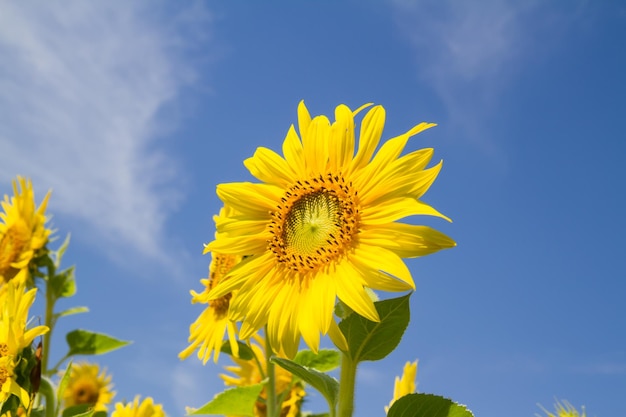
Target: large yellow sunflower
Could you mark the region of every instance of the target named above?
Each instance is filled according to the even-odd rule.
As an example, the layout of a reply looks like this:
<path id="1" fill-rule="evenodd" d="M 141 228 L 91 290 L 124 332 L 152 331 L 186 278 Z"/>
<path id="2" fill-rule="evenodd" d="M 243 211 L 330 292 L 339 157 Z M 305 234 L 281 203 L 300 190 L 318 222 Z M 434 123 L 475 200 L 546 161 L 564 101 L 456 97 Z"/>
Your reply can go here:
<path id="1" fill-rule="evenodd" d="M 28 265 L 35 256 L 38 250 L 42 249 L 48 241 L 51 231 L 45 227 L 46 218 L 45 211 L 50 193 L 46 194 L 40 206 L 36 209 L 34 194 L 31 181 L 18 176 L 17 181 L 13 181 L 14 196 L 10 198 L 6 194 L 1 204 L 4 212 L 0 212 L 0 284 L 13 279 L 26 282 L 29 278 Z"/>
<path id="2" fill-rule="evenodd" d="M 213 351 L 214 362 L 218 361 L 221 346 L 224 340 L 224 335 L 227 333 L 233 355 L 238 356 L 238 347 L 236 339 L 237 329 L 235 323 L 229 319 L 228 312 L 232 293 L 225 294 L 219 298 L 211 300 L 207 299 L 208 294 L 232 268 L 236 264 L 240 261 L 241 257 L 235 255 L 213 254 L 213 259 L 210 265 L 209 278 L 200 280 L 206 288 L 201 294 L 191 290 L 192 303 L 203 303 L 208 305 L 189 329 L 190 333 L 188 340 L 190 344 L 186 349 L 179 353 L 179 359 L 186 359 L 194 350 L 198 349 L 198 357 L 205 365 Z"/>
<path id="3" fill-rule="evenodd" d="M 227 386 L 236 386 L 240 387 L 249 386 L 262 382 L 266 377 L 266 360 L 265 343 L 262 337 L 258 333 L 252 336 L 253 341 L 250 345 L 254 353 L 256 359 L 246 360 L 236 358 L 232 358 L 236 365 L 223 367 L 234 375 L 221 374 L 220 376 L 224 381 Z M 294 376 L 289 372 L 278 366 L 275 367 L 276 389 L 277 396 L 282 397 L 280 417 L 295 417 L 299 416 L 301 405 L 306 394 L 302 383 L 294 381 Z M 255 403 L 254 417 L 265 417 L 267 413 L 266 403 L 267 395 L 265 388 L 260 392 L 261 400 Z"/>
<path id="4" fill-rule="evenodd" d="M 106 374 L 105 370 L 101 370 L 97 364 L 87 363 L 76 363 L 71 366 L 68 384 L 63 395 L 64 403 L 65 407 L 69 407 L 82 404 L 92 405 L 95 411 L 106 411 L 108 406 L 115 394 L 111 381 L 111 376 Z"/>
<path id="5" fill-rule="evenodd" d="M 4 290 L 0 295 L 1 308 L 0 313 L 0 403 L 4 402 L 11 394 L 19 397 L 23 406 L 28 407 L 29 403 L 29 393 L 17 383 L 18 379 L 14 372 L 17 364 L 21 359 L 22 351 L 26 348 L 30 348 L 35 337 L 42 335 L 50 329 L 46 326 L 36 326 L 27 330 L 28 316 L 29 310 L 34 301 L 37 290 L 34 288 L 25 292 L 25 282 L 12 281 L 4 285 Z"/>
<path id="6" fill-rule="evenodd" d="M 151 397 L 147 397 L 142 401 L 140 401 L 140 396 L 136 396 L 132 403 L 115 403 L 115 409 L 111 415 L 111 417 L 167 417 L 164 411 L 161 404 L 155 404 Z"/>
<path id="7" fill-rule="evenodd" d="M 341 347 L 341 336 L 333 316 L 333 308 L 337 297 L 359 314 L 373 321 L 380 320 L 366 288 L 395 292 L 415 289 L 411 275 L 402 258 L 418 257 L 455 245 L 453 240 L 430 227 L 401 223 L 397 220 L 416 215 L 431 215 L 449 219 L 420 200 L 439 173 L 442 163 L 426 169 L 433 154 L 433 149 L 423 149 L 400 156 L 409 138 L 435 124 L 420 123 L 401 135 L 385 142 L 377 152 L 385 120 L 385 109 L 380 106 L 372 107 L 363 118 L 357 152 L 355 156 L 355 116 L 364 106 L 354 112 L 344 105 L 336 107 L 334 124 L 324 115 L 312 118 L 302 101 L 298 109 L 299 137 L 292 124 L 283 143 L 283 157 L 267 148 L 258 148 L 254 156 L 245 161 L 245 167 L 263 183 L 226 183 L 217 186 L 217 194 L 226 206 L 233 207 L 236 213 L 217 223 L 217 237 L 205 247 L 205 251 L 246 256 L 208 296 L 215 299 L 235 290 L 240 291 L 230 306 L 231 319 L 243 322 L 239 336 L 245 339 L 266 324 L 272 349 L 294 356 L 301 336 L 313 351 L 317 351 L 321 334 L 328 334 Z"/>

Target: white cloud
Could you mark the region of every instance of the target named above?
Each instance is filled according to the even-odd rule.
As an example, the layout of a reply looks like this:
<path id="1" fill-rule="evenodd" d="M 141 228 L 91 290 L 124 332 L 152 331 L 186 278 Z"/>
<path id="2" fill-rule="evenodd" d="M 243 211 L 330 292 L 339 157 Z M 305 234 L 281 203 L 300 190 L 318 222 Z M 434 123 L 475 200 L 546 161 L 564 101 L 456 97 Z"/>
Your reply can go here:
<path id="1" fill-rule="evenodd" d="M 57 212 L 72 216 L 96 231 L 93 241 L 103 243 L 114 241 L 147 257 L 161 259 L 165 221 L 181 197 L 174 179 L 180 174 L 175 160 L 156 141 L 175 121 L 162 111 L 193 78 L 193 69 L 184 55 L 185 42 L 193 43 L 198 34 L 189 31 L 190 19 L 208 20 L 208 13 L 202 14 L 191 2 L 186 8 L 196 8 L 193 12 L 181 9 L 165 11 L 163 4 L 152 2 L 130 2 L 123 5 L 106 1 L 53 1 L 49 2 L 0 2 L 0 181 L 7 182 L 18 173 L 32 178 L 40 196 L 48 187 L 53 189 L 52 207 Z"/>
<path id="2" fill-rule="evenodd" d="M 582 2 L 571 4 L 566 11 L 551 9 L 538 1 L 518 2 L 506 0 L 466 1 L 396 0 L 393 7 L 401 33 L 408 38 L 415 52 L 415 60 L 419 77 L 430 85 L 446 107 L 451 123 L 459 127 L 488 154 L 499 154 L 497 145 L 484 138 L 482 125 L 497 109 L 501 93 L 507 88 L 515 76 L 525 71 L 540 59 L 567 28 L 566 23 L 573 17 L 581 15 Z"/>

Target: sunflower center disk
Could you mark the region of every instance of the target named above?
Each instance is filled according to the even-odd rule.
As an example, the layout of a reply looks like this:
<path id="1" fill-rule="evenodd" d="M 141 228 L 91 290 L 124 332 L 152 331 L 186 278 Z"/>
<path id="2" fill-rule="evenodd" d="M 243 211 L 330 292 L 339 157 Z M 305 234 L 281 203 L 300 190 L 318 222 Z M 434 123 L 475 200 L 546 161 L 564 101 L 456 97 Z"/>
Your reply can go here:
<path id="1" fill-rule="evenodd" d="M 334 234 L 338 233 L 341 210 L 341 206 L 336 196 L 318 191 L 304 196 L 294 203 L 285 220 L 285 225 L 283 236 L 285 245 L 295 253 L 308 256 L 314 256 L 319 249 L 329 244 L 334 239 Z"/>
<path id="2" fill-rule="evenodd" d="M 273 237 L 269 245 L 279 262 L 296 272 L 308 272 L 328 263 L 343 255 L 351 247 L 351 243 L 357 231 L 357 216 L 356 199 L 349 186 L 341 177 L 328 174 L 311 180 L 299 181 L 287 191 L 278 210 L 274 212 L 270 227 Z"/>

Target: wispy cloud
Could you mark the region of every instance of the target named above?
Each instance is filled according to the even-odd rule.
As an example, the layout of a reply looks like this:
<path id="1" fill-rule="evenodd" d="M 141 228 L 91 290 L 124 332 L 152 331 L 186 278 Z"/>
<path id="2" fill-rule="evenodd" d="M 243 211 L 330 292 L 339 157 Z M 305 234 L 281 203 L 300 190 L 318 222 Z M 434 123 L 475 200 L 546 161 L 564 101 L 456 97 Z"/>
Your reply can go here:
<path id="1" fill-rule="evenodd" d="M 180 173 L 176 162 L 159 142 L 165 130 L 171 130 L 175 121 L 162 110 L 179 95 L 182 88 L 194 79 L 194 72 L 182 48 L 197 39 L 196 32 L 190 37 L 189 27 L 199 27 L 197 20 L 190 26 L 190 19 L 201 19 L 205 29 L 209 15 L 185 10 L 195 6 L 187 2 L 183 8 L 165 11 L 163 4 L 151 2 L 133 2 L 122 5 L 106 1 L 52 1 L 43 3 L 5 2 L 0 3 L 0 180 L 6 182 L 18 173 L 33 178 L 40 193 L 53 187 L 53 208 L 57 212 L 73 216 L 95 231 L 93 242 L 109 242 L 113 240 L 150 258 L 161 258 L 165 222 L 181 197 L 175 179 Z"/>
<path id="2" fill-rule="evenodd" d="M 415 52 L 415 60 L 419 77 L 430 84 L 447 109 L 451 122 L 460 127 L 487 153 L 499 153 L 495 144 L 483 139 L 481 126 L 496 109 L 501 95 L 515 77 L 529 68 L 546 52 L 549 43 L 559 37 L 566 29 L 565 23 L 575 15 L 582 15 L 577 4 L 569 4 L 567 12 L 549 9 L 539 1 L 517 2 L 509 0 L 465 1 L 395 0 L 394 4 L 396 20 L 402 34 L 410 40 Z"/>

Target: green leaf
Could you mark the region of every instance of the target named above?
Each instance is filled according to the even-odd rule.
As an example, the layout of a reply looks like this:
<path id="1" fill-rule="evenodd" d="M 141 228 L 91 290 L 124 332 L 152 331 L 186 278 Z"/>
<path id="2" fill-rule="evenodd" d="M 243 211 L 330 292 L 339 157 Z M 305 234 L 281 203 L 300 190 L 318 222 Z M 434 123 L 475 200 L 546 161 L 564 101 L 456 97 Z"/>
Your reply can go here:
<path id="1" fill-rule="evenodd" d="M 60 407 L 61 399 L 64 398 L 64 393 L 68 385 L 70 378 L 70 372 L 72 364 L 72 361 L 70 360 L 67 365 L 62 377 L 59 382 L 57 390 L 57 401 L 56 408 L 59 409 Z"/>
<path id="2" fill-rule="evenodd" d="M 316 356 L 311 350 L 302 350 L 298 352 L 294 359 L 294 362 L 300 365 L 315 369 L 321 372 L 327 372 L 336 369 L 340 364 L 340 354 L 337 350 L 331 349 L 321 349 Z"/>
<path id="3" fill-rule="evenodd" d="M 57 274 L 53 275 L 50 281 L 50 289 L 53 293 L 56 298 L 65 297 L 69 297 L 73 296 L 76 292 L 76 286 L 74 273 L 75 269 L 73 265 Z"/>
<path id="4" fill-rule="evenodd" d="M 92 332 L 87 330 L 80 329 L 69 332 L 66 337 L 69 348 L 69 350 L 66 356 L 79 355 L 102 354 L 122 347 L 130 343 L 129 341 L 122 341 L 105 334 Z"/>
<path id="5" fill-rule="evenodd" d="M 58 313 L 55 313 L 54 317 L 56 319 L 60 317 L 72 315 L 76 314 L 85 313 L 89 311 L 88 307 L 82 306 L 78 306 L 80 307 L 73 307 Z"/>
<path id="6" fill-rule="evenodd" d="M 62 413 L 62 417 L 90 417 L 94 415 L 94 410 L 92 405 L 86 404 L 77 405 L 68 407 L 64 409 Z"/>
<path id="7" fill-rule="evenodd" d="M 188 415 L 225 415 L 254 416 L 254 406 L 263 388 L 264 384 L 260 383 L 253 385 L 229 389 L 217 395 L 208 403 L 196 410 L 191 411 Z"/>
<path id="8" fill-rule="evenodd" d="M 352 314 L 340 322 L 339 326 L 347 340 L 349 349 L 348 354 L 356 363 L 367 360 L 373 361 L 382 359 L 394 350 L 399 343 L 408 325 L 410 317 L 410 307 L 409 302 L 410 294 L 398 298 L 381 301 L 374 303 L 381 321 L 377 323 L 369 320 L 357 314 Z"/>
<path id="9" fill-rule="evenodd" d="M 236 341 L 239 347 L 239 358 L 245 360 L 250 360 L 254 359 L 254 353 L 250 346 L 240 341 Z M 225 341 L 221 346 L 220 351 L 229 355 L 234 356 L 232 353 L 231 348 L 229 341 Z"/>
<path id="10" fill-rule="evenodd" d="M 277 364 L 301 379 L 319 391 L 326 399 L 331 410 L 335 409 L 337 404 L 339 388 L 339 384 L 335 378 L 311 368 L 305 367 L 287 359 L 282 358 L 272 357 L 271 361 Z"/>
<path id="11" fill-rule="evenodd" d="M 439 396 L 431 394 L 416 393 L 406 395 L 395 401 L 389 410 L 387 417 L 473 417 L 473 413 L 463 405 L 456 403 L 449 399 Z"/>

